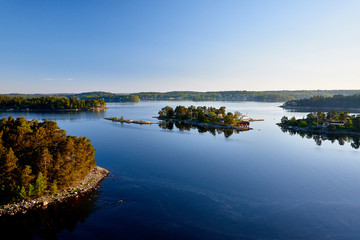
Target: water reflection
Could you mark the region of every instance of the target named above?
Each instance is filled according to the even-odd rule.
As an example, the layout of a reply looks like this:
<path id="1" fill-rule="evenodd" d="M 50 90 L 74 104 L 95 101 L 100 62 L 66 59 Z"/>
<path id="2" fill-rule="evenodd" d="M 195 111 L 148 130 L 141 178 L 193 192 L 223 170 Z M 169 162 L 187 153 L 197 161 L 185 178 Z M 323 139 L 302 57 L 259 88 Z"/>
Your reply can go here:
<path id="1" fill-rule="evenodd" d="M 337 143 L 342 146 L 346 143 L 350 143 L 351 147 L 355 149 L 359 149 L 360 145 L 360 136 L 344 136 L 333 134 L 317 134 L 309 132 L 300 132 L 293 129 L 288 129 L 284 127 L 281 127 L 282 132 L 287 133 L 287 132 L 291 135 L 298 135 L 302 137 L 303 138 L 312 139 L 315 141 L 316 145 L 321 146 L 324 141 L 329 141 L 332 143 L 338 142 Z"/>
<path id="2" fill-rule="evenodd" d="M 23 116 L 30 120 L 31 119 L 36 119 L 43 120 L 45 119 L 58 121 L 56 120 L 73 121 L 96 120 L 98 120 L 104 118 L 106 113 L 104 112 L 92 112 L 86 111 L 78 112 L 74 111 L 62 112 L 48 112 L 44 111 L 40 112 L 34 112 L 18 111 L 16 112 L 0 112 L 0 118 L 9 117 L 10 115 L 14 117 L 15 118 L 19 117 L 23 117 Z"/>
<path id="3" fill-rule="evenodd" d="M 86 194 L 78 198 L 72 199 L 59 205 L 52 205 L 45 209 L 34 210 L 23 215 L 0 217 L 0 231 L 3 236 L 10 236 L 14 239 L 26 239 L 33 238 L 36 236 L 46 239 L 57 239 L 57 233 L 60 233 L 66 230 L 72 232 L 75 230 L 79 222 L 85 222 L 91 213 L 95 211 L 97 199 L 98 199 L 98 191 L 94 191 L 94 192 Z"/>
<path id="4" fill-rule="evenodd" d="M 185 131 L 198 130 L 199 133 L 204 133 L 208 132 L 213 135 L 219 135 L 224 134 L 225 138 L 227 138 L 231 136 L 231 135 L 235 133 L 239 133 L 247 130 L 227 129 L 218 129 L 205 127 L 201 126 L 197 126 L 189 124 L 182 122 L 163 121 L 159 123 L 159 127 L 163 129 L 172 130 L 174 129 L 174 126 L 181 131 Z"/>

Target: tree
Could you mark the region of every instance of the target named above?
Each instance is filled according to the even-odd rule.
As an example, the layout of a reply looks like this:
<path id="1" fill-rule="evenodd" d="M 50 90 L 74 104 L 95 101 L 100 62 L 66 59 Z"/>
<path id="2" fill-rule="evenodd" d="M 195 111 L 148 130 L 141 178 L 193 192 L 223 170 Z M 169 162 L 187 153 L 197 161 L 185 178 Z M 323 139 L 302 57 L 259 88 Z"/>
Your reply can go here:
<path id="1" fill-rule="evenodd" d="M 284 116 L 281 118 L 281 123 L 284 124 L 286 124 L 288 121 L 288 117 Z"/>
<path id="2" fill-rule="evenodd" d="M 38 197 L 43 195 L 43 194 L 45 191 L 46 187 L 46 183 L 43 176 L 41 172 L 38 175 L 37 179 L 36 177 L 35 188 L 35 193 Z"/>

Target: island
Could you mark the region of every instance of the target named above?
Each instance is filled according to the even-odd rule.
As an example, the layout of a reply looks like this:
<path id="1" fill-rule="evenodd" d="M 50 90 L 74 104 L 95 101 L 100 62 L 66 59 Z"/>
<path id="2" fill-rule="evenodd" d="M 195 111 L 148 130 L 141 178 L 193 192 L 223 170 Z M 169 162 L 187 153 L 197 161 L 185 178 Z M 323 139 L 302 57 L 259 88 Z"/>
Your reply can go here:
<path id="1" fill-rule="evenodd" d="M 62 97 L 52 96 L 32 97 L 26 98 L 24 97 L 0 96 L 0 110 L 5 111 L 106 111 L 106 102 L 102 99 L 97 99 L 81 100 L 77 98 L 73 97 Z"/>
<path id="2" fill-rule="evenodd" d="M 107 120 L 109 120 L 115 122 L 119 122 L 123 124 L 124 123 L 134 124 L 138 124 L 142 125 L 143 124 L 152 125 L 153 123 L 149 121 L 139 120 L 127 120 L 123 118 L 125 117 L 121 116 L 120 118 L 114 117 L 104 118 Z"/>
<path id="3" fill-rule="evenodd" d="M 304 132 L 308 132 L 321 134 L 344 135 L 360 135 L 360 115 L 350 115 L 346 112 L 332 110 L 326 113 L 322 112 L 314 112 L 307 114 L 306 118 L 296 119 L 295 117 L 289 118 L 285 116 L 281 118 L 281 123 L 278 123 L 278 125 L 285 129 L 290 129 L 294 131 Z"/>
<path id="4" fill-rule="evenodd" d="M 226 108 L 223 106 L 218 109 L 213 107 L 208 107 L 204 106 L 200 107 L 196 107 L 192 105 L 186 108 L 186 107 L 179 105 L 174 109 L 169 106 L 163 108 L 157 113 L 159 114 L 157 118 L 165 122 L 180 122 L 187 125 L 197 126 L 216 129 L 233 129 L 242 131 L 246 131 L 250 129 L 249 125 L 252 119 L 246 116 L 244 116 L 239 112 L 232 113 L 230 112 L 226 112 Z"/>
<path id="5" fill-rule="evenodd" d="M 96 166 L 95 155 L 95 151 L 89 139 L 82 137 L 71 136 L 67 135 L 65 130 L 60 129 L 54 121 L 45 120 L 41 122 L 34 120 L 29 121 L 23 117 L 15 119 L 11 117 L 0 119 L 0 215 L 13 215 L 19 213 L 24 213 L 31 209 L 45 206 L 61 202 L 68 198 L 75 197 L 81 194 L 96 188 L 102 180 L 106 178 L 109 172 L 102 168 Z"/>

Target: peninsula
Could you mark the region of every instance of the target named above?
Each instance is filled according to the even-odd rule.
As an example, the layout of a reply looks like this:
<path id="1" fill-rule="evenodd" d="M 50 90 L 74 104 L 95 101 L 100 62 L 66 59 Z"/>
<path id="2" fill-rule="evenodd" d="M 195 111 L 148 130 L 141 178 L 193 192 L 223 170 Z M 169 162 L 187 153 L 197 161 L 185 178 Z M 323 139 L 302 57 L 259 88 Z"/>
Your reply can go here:
<path id="1" fill-rule="evenodd" d="M 59 128 L 56 122 L 46 120 L 42 122 L 35 120 L 29 121 L 23 117 L 15 119 L 10 116 L 9 118 L 4 118 L 0 120 L 0 215 L 11 215 L 19 213 L 23 213 L 31 209 L 46 205 L 60 202 L 66 199 L 91 190 L 96 188 L 101 181 L 108 175 L 108 171 L 96 166 L 95 157 L 95 151 L 89 139 L 85 137 L 77 137 L 67 135 L 65 130 Z"/>
<path id="2" fill-rule="evenodd" d="M 355 94 L 350 96 L 338 95 L 331 96 L 327 97 L 321 96 L 314 96 L 310 98 L 307 98 L 295 100 L 291 100 L 284 103 L 281 107 L 288 109 L 304 109 L 315 110 L 315 109 L 323 111 L 334 110 L 334 109 L 338 110 L 342 110 L 346 109 L 347 111 L 354 110 L 360 110 L 360 94 Z"/>

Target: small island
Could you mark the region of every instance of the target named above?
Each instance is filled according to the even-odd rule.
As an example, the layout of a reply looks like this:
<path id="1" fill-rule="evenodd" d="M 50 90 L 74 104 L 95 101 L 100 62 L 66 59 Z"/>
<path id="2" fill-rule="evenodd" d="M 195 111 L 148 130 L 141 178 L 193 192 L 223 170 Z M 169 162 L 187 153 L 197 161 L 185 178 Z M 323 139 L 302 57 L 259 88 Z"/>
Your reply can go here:
<path id="1" fill-rule="evenodd" d="M 360 115 L 350 115 L 346 112 L 340 112 L 334 110 L 327 113 L 321 112 L 314 112 L 307 114 L 306 118 L 298 119 L 294 117 L 289 119 L 286 116 L 282 117 L 281 122 L 277 124 L 285 129 L 289 129 L 294 131 L 303 132 L 315 133 L 320 134 L 343 135 L 360 135 Z"/>
<path id="2" fill-rule="evenodd" d="M 24 213 L 32 209 L 60 202 L 68 198 L 73 197 L 96 188 L 101 181 L 106 178 L 109 172 L 102 168 L 96 166 L 95 157 L 95 151 L 89 139 L 85 137 L 77 137 L 67 135 L 65 130 L 59 128 L 56 122 L 46 120 L 42 122 L 35 120 L 29 121 L 23 117 L 15 119 L 10 116 L 9 118 L 4 118 L 0 120 L 0 215 L 13 215 L 19 213 Z"/>
<path id="3" fill-rule="evenodd" d="M 0 110 L 3 111 L 106 111 L 106 104 L 104 100 L 97 99 L 81 100 L 77 98 L 73 97 L 60 97 L 52 96 L 32 97 L 28 98 L 22 97 L 0 96 Z"/>
<path id="4" fill-rule="evenodd" d="M 119 122 L 123 124 L 123 123 L 136 124 L 141 124 L 139 125 L 145 124 L 149 125 L 153 124 L 153 123 L 149 121 L 139 120 L 127 120 L 123 118 L 125 117 L 121 116 L 120 118 L 114 117 L 104 118 L 107 120 L 109 120 L 115 122 Z"/>
<path id="5" fill-rule="evenodd" d="M 179 105 L 174 109 L 169 106 L 164 107 L 158 112 L 159 116 L 157 118 L 165 122 L 180 122 L 184 124 L 209 128 L 216 129 L 231 129 L 243 131 L 246 131 L 250 129 L 249 125 L 252 119 L 246 116 L 244 116 L 239 112 L 232 113 L 230 112 L 226 112 L 226 108 L 223 106 L 218 109 L 213 107 L 205 107 L 207 106 L 200 107 L 190 106 L 186 108 L 186 107 Z"/>

